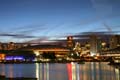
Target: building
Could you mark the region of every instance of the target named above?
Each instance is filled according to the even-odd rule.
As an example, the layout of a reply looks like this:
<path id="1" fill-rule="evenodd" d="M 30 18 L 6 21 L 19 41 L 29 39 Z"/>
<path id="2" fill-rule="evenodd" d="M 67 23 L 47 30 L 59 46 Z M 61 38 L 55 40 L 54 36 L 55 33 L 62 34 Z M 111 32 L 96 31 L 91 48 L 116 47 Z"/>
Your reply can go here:
<path id="1" fill-rule="evenodd" d="M 0 62 L 4 60 L 6 55 L 5 54 L 0 52 Z"/>
<path id="2" fill-rule="evenodd" d="M 14 50 L 15 48 L 15 43 L 11 42 L 9 42 L 8 45 L 8 50 Z"/>
<path id="3" fill-rule="evenodd" d="M 120 46 L 120 35 L 112 35 L 110 39 L 110 49 L 113 49 L 119 46 Z"/>
<path id="4" fill-rule="evenodd" d="M 73 37 L 72 36 L 68 36 L 67 39 L 67 47 L 71 49 L 72 49 L 74 45 L 73 44 Z"/>
<path id="5" fill-rule="evenodd" d="M 96 55 L 98 52 L 98 43 L 97 36 L 95 35 L 91 35 L 90 38 L 90 54 L 92 55 Z"/>
<path id="6" fill-rule="evenodd" d="M 35 59 L 35 55 L 33 51 L 31 50 L 15 50 L 11 52 L 10 51 L 7 55 L 6 53 L 5 60 L 8 61 L 33 61 Z"/>
<path id="7" fill-rule="evenodd" d="M 42 58 L 42 56 L 40 55 L 47 54 L 55 54 L 56 57 L 64 57 L 71 51 L 66 47 L 65 47 L 57 45 L 36 45 L 32 46 L 28 46 L 20 49 L 27 50 L 29 50 L 34 51 L 35 55 L 40 58 Z"/>
<path id="8" fill-rule="evenodd" d="M 29 45 L 28 43 L 16 43 L 12 42 L 6 43 L 1 43 L 0 41 L 0 50 L 15 50 L 26 46 L 30 46 Z"/>

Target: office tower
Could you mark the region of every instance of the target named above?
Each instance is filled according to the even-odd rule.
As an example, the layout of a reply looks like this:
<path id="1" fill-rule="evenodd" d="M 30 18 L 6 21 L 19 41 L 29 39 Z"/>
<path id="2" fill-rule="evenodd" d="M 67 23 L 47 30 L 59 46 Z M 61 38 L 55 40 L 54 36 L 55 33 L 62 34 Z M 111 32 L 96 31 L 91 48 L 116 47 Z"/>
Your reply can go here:
<path id="1" fill-rule="evenodd" d="M 71 49 L 73 48 L 73 37 L 72 36 L 68 36 L 67 39 L 67 47 Z"/>
<path id="2" fill-rule="evenodd" d="M 110 39 L 110 49 L 116 48 L 116 47 L 120 46 L 120 35 L 112 35 Z"/>
<path id="3" fill-rule="evenodd" d="M 91 35 L 90 38 L 90 54 L 92 55 L 96 55 L 98 51 L 98 45 L 97 36 L 95 35 Z"/>

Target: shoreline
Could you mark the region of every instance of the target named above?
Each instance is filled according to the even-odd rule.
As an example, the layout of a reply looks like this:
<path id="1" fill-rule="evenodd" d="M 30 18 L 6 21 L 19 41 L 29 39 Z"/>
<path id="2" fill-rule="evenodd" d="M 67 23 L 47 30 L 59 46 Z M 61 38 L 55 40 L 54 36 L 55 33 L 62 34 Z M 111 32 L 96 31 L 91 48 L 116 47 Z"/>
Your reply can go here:
<path id="1" fill-rule="evenodd" d="M 0 64 L 27 64 L 40 63 L 68 63 L 75 62 L 81 64 L 85 63 L 86 62 L 110 62 L 108 61 L 87 61 L 81 60 L 79 61 L 20 61 L 22 62 L 18 61 L 19 62 L 12 61 L 8 61 L 0 62 Z"/>

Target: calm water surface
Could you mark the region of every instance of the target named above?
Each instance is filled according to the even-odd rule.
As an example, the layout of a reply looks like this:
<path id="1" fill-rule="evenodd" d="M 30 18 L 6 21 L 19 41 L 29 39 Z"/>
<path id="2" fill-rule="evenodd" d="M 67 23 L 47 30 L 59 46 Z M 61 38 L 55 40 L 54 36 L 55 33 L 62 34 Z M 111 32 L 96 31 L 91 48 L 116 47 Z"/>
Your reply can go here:
<path id="1" fill-rule="evenodd" d="M 43 63 L 27 64 L 0 64 L 0 75 L 5 75 L 7 77 L 29 77 L 38 78 L 38 80 L 120 80 L 120 69 L 115 68 L 112 66 L 106 65 L 109 63 L 101 62 L 102 63 L 96 62 L 86 62 L 85 64 L 69 63 L 65 64 L 55 63 Z"/>

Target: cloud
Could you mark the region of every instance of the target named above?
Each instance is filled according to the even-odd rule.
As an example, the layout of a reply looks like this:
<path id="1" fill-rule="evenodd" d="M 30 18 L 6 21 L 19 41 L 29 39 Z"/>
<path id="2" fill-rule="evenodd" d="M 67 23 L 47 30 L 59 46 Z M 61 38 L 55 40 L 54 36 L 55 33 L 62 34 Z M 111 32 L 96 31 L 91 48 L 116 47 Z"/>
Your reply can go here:
<path id="1" fill-rule="evenodd" d="M 42 36 L 37 39 L 35 39 L 27 41 L 27 43 L 40 43 L 40 42 L 49 40 L 49 37 Z"/>
<path id="2" fill-rule="evenodd" d="M 14 33 L 26 34 L 33 33 L 37 31 L 42 31 L 48 28 L 44 26 L 46 25 L 44 24 L 30 24 L 32 25 L 23 26 L 15 28 L 14 27 L 15 31 Z"/>
<path id="3" fill-rule="evenodd" d="M 6 37 L 19 38 L 37 38 L 34 36 L 32 36 L 20 34 L 13 34 L 5 33 L 1 33 L 0 36 Z"/>

